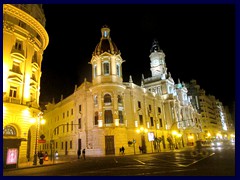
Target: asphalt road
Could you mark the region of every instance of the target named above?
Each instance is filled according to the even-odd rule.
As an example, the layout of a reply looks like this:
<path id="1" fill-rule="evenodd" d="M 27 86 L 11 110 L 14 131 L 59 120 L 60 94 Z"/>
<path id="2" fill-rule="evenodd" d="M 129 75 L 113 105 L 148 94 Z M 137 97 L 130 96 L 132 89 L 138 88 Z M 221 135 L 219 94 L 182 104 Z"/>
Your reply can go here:
<path id="1" fill-rule="evenodd" d="M 13 170 L 3 170 L 3 176 L 235 176 L 235 146 L 228 146 L 220 149 L 207 149 L 207 155 L 201 156 L 202 155 L 193 156 L 192 151 L 172 152 L 167 152 L 148 154 L 121 156 L 113 156 L 90 158 L 85 159 L 87 160 L 77 159 L 68 163 L 55 165 Z"/>

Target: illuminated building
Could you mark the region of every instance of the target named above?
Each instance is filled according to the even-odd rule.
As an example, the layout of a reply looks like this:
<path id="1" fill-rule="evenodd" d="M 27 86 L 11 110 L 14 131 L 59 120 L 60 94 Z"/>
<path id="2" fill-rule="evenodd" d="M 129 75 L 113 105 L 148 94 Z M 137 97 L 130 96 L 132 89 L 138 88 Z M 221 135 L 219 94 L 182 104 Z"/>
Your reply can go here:
<path id="1" fill-rule="evenodd" d="M 167 71 L 165 60 L 165 55 L 159 47 L 158 43 L 155 39 L 152 46 L 150 56 L 152 77 L 144 79 L 143 77 L 141 86 L 134 84 L 130 75 L 129 82 L 123 82 L 122 65 L 124 61 L 121 56 L 120 52 L 110 36 L 110 29 L 105 25 L 101 30 L 102 36 L 93 53 L 90 63 L 92 67 L 92 83 L 85 80 L 80 86 L 76 86 L 73 93 L 64 99 L 62 95 L 60 102 L 56 102 L 48 103 L 44 112 L 44 117 L 47 129 L 44 128 L 47 142 L 41 145 L 41 149 L 52 154 L 57 151 L 61 155 L 76 155 L 78 149 L 86 149 L 86 154 L 95 156 L 100 155 L 118 155 L 120 147 L 125 146 L 125 154 L 132 154 L 139 153 L 138 146 L 145 148 L 143 152 L 149 153 L 168 148 L 167 138 L 172 137 L 179 148 L 188 145 L 189 140 L 194 141 L 200 138 L 201 130 L 200 114 L 197 111 L 191 104 L 184 84 L 179 81 L 176 85 L 171 76 Z M 158 144 L 157 139 L 162 141 Z"/>
<path id="2" fill-rule="evenodd" d="M 12 148 L 16 148 L 18 152 L 18 163 L 25 162 L 29 159 L 31 161 L 33 157 L 35 144 L 37 126 L 30 121 L 34 119 L 38 121 L 40 112 L 39 107 L 40 86 L 41 70 L 41 66 L 43 53 L 47 46 L 49 40 L 47 32 L 45 30 L 45 16 L 41 5 L 33 4 L 3 4 L 3 128 L 4 154 L 4 167 L 7 167 L 6 163 L 7 149 Z"/>
<path id="3" fill-rule="evenodd" d="M 231 134 L 235 134 L 235 131 L 233 126 L 231 122 L 232 122 L 230 112 L 229 114 L 228 108 L 223 106 L 222 102 L 221 102 L 212 95 L 207 95 L 205 90 L 201 89 L 199 85 L 197 85 L 196 80 L 191 80 L 189 84 L 187 84 L 188 89 L 192 89 L 190 90 L 188 95 L 192 97 L 191 100 L 193 105 L 194 104 L 195 104 L 201 114 L 202 130 L 203 130 L 202 137 L 204 139 L 230 139 Z"/>

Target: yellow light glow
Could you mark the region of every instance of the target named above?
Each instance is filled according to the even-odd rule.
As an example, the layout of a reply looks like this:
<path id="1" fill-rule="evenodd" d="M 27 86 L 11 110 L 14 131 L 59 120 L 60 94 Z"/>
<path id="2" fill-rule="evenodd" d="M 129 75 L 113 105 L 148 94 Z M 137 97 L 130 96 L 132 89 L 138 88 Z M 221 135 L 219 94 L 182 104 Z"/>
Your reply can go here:
<path id="1" fill-rule="evenodd" d="M 191 136 L 190 134 L 188 137 L 189 140 L 192 140 L 193 138 L 192 134 Z"/>
<path id="2" fill-rule="evenodd" d="M 143 131 L 145 129 L 142 127 L 141 126 L 140 131 Z"/>
<path id="3" fill-rule="evenodd" d="M 22 111 L 22 115 L 26 117 L 29 117 L 30 115 L 29 109 L 28 108 Z"/>
<path id="4" fill-rule="evenodd" d="M 236 136 L 233 134 L 229 135 L 233 138 Z"/>
<path id="5" fill-rule="evenodd" d="M 144 132 L 147 133 L 148 131 L 148 129 L 144 129 Z"/>
<path id="6" fill-rule="evenodd" d="M 46 123 L 46 120 L 45 119 L 41 119 L 41 122 L 39 123 L 44 124 Z"/>
<path id="7" fill-rule="evenodd" d="M 177 133 L 177 137 L 181 137 L 182 135 L 183 134 Z"/>
<path id="8" fill-rule="evenodd" d="M 102 120 L 98 120 L 98 127 L 102 127 L 103 125 L 103 124 Z"/>
<path id="9" fill-rule="evenodd" d="M 140 130 L 138 129 L 135 131 L 138 133 L 140 133 Z"/>
<path id="10" fill-rule="evenodd" d="M 115 126 L 119 126 L 119 119 L 115 119 Z"/>
<path id="11" fill-rule="evenodd" d="M 208 132 L 207 135 L 209 137 L 212 135 Z"/>
<path id="12" fill-rule="evenodd" d="M 172 135 L 177 135 L 177 132 L 176 131 L 172 131 Z"/>
<path id="13" fill-rule="evenodd" d="M 31 118 L 30 121 L 30 123 L 34 124 L 35 122 L 36 124 L 36 119 L 35 118 Z"/>
<path id="14" fill-rule="evenodd" d="M 26 73 L 25 83 L 24 96 L 25 99 L 29 99 L 30 97 L 30 85 L 29 87 L 30 81 L 30 74 L 27 70 L 25 73 Z"/>
<path id="15" fill-rule="evenodd" d="M 4 62 L 3 67 L 3 92 L 7 92 L 7 83 L 8 71 L 8 67 Z"/>

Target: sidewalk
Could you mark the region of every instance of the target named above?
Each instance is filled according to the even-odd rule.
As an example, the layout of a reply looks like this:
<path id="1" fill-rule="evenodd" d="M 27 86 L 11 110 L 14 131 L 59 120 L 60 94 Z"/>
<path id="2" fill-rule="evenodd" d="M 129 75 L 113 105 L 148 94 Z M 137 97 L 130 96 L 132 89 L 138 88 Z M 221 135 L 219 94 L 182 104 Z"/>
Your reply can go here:
<path id="1" fill-rule="evenodd" d="M 53 160 L 52 161 L 50 156 L 48 161 L 44 161 L 43 165 L 41 165 L 39 164 L 39 160 L 37 161 L 37 165 L 33 165 L 33 161 L 26 162 L 22 163 L 19 163 L 17 168 L 7 169 L 4 170 L 13 170 L 27 168 L 41 167 L 45 166 L 49 166 L 59 164 L 75 161 L 80 160 L 77 158 L 77 154 L 76 156 L 72 155 L 64 155 L 57 157 Z M 183 148 L 171 150 L 169 149 L 162 149 L 158 152 L 153 152 L 156 153 L 173 152 L 179 152 L 193 149 L 193 147 L 185 147 Z M 93 158 L 93 159 L 97 157 L 92 157 L 91 156 L 87 158 L 90 159 L 88 158 L 92 159 Z M 112 155 L 115 156 L 120 156 L 118 155 Z M 150 152 L 146 154 L 151 154 Z"/>

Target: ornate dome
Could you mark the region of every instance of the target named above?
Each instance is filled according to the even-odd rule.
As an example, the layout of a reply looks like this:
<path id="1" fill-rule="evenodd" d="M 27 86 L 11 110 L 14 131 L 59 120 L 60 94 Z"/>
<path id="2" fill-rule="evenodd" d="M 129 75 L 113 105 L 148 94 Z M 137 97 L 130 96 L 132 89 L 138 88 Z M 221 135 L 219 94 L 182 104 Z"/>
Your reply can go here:
<path id="1" fill-rule="evenodd" d="M 99 55 L 105 52 L 107 52 L 113 55 L 121 54 L 120 53 L 120 52 L 114 42 L 111 40 L 110 35 L 110 30 L 107 26 L 103 26 L 101 29 L 102 36 L 99 43 L 97 45 L 93 53 L 93 55 Z"/>

